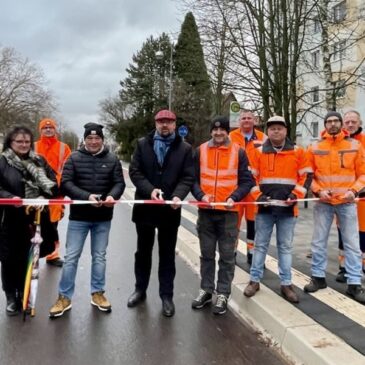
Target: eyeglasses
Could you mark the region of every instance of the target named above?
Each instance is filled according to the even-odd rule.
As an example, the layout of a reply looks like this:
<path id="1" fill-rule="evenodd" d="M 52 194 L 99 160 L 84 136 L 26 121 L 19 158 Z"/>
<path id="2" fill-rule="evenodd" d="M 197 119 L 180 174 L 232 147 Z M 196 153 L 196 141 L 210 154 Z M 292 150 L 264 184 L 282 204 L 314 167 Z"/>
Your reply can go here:
<path id="1" fill-rule="evenodd" d="M 326 122 L 326 124 L 329 123 L 337 123 L 341 122 L 340 119 L 336 118 L 337 119 L 332 119 L 326 120 L 325 124 Z"/>
<path id="2" fill-rule="evenodd" d="M 51 126 L 45 126 L 47 127 L 43 127 L 42 130 L 46 129 L 50 129 L 54 130 L 55 128 Z"/>
<path id="3" fill-rule="evenodd" d="M 17 144 L 21 144 L 30 145 L 31 143 L 31 141 L 29 140 L 13 140 L 11 141 Z"/>

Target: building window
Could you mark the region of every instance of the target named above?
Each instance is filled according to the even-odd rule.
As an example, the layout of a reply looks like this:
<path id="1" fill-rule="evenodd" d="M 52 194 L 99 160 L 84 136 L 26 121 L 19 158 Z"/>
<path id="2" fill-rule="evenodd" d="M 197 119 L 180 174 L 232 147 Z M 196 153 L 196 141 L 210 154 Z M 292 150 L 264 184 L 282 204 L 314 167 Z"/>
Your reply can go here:
<path id="1" fill-rule="evenodd" d="M 321 25 L 320 21 L 318 17 L 317 17 L 313 19 L 313 29 L 314 33 L 319 33 L 321 30 Z"/>
<path id="2" fill-rule="evenodd" d="M 319 100 L 319 87 L 317 86 L 311 88 L 312 96 L 312 102 L 318 102 Z"/>
<path id="3" fill-rule="evenodd" d="M 319 126 L 318 122 L 312 122 L 311 124 L 312 136 L 314 137 L 318 137 L 319 129 L 318 124 Z"/>
<path id="4" fill-rule="evenodd" d="M 343 21 L 346 17 L 346 1 L 343 1 L 333 7 L 333 21 L 335 22 L 339 22 Z"/>
<path id="5" fill-rule="evenodd" d="M 314 68 L 318 68 L 319 66 L 320 55 L 320 51 L 318 50 L 312 53 L 312 64 Z"/>
<path id="6" fill-rule="evenodd" d="M 346 42 L 345 40 L 343 41 L 337 42 L 332 45 L 332 59 L 333 61 L 342 60 L 345 58 L 346 54 Z"/>

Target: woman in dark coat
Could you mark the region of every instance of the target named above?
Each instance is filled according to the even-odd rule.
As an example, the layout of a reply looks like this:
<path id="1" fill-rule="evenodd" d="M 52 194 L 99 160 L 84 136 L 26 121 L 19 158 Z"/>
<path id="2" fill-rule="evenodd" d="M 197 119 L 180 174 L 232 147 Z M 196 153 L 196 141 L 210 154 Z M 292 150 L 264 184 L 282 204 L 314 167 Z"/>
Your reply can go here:
<path id="1" fill-rule="evenodd" d="M 43 157 L 36 155 L 33 151 L 33 134 L 27 127 L 14 127 L 5 138 L 3 152 L 0 158 L 0 198 L 49 198 L 57 194 L 57 185 L 55 175 Z M 15 315 L 19 313 L 24 285 L 28 254 L 35 229 L 34 224 L 34 209 L 28 215 L 24 206 L 8 205 L 1 205 L 0 210 L 0 253 L 2 286 L 7 298 L 6 314 Z M 49 219 L 48 209 L 44 209 L 41 216 L 41 233 L 43 240 L 41 247 L 41 258 L 54 250 L 55 231 Z"/>

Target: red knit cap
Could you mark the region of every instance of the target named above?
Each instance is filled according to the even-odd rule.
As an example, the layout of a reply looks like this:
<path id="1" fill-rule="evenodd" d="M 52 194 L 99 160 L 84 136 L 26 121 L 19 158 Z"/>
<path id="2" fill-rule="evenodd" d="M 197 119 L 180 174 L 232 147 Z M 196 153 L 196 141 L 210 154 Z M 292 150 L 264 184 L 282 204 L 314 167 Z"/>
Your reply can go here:
<path id="1" fill-rule="evenodd" d="M 162 120 L 164 119 L 176 121 L 176 115 L 172 112 L 168 110 L 165 109 L 158 112 L 155 117 L 155 121 Z"/>
<path id="2" fill-rule="evenodd" d="M 42 120 L 41 120 L 39 124 L 39 131 L 46 127 L 52 127 L 56 129 L 57 129 L 57 123 L 52 119 L 47 118 Z"/>

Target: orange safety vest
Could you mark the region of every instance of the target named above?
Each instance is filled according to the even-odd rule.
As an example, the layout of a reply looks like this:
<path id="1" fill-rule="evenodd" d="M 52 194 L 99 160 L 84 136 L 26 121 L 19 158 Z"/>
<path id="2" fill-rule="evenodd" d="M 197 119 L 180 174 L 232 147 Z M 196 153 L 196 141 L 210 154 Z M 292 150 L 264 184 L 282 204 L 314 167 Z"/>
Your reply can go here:
<path id="1" fill-rule="evenodd" d="M 60 185 L 63 166 L 67 159 L 71 155 L 71 150 L 68 145 L 64 143 L 59 141 L 56 137 L 49 137 L 41 136 L 39 141 L 35 142 L 34 146 L 35 152 L 43 156 L 51 167 L 55 173 L 58 185 Z M 63 205 L 54 205 L 50 206 L 49 205 L 50 217 L 51 222 L 57 222 L 62 218 L 64 209 Z"/>
<path id="2" fill-rule="evenodd" d="M 248 157 L 248 158 L 251 165 L 251 156 L 253 156 L 255 149 L 261 146 L 267 139 L 267 135 L 262 132 L 256 129 L 253 130 L 253 133 L 250 139 L 251 140 L 246 141 L 245 137 L 242 133 L 240 129 L 241 128 L 239 128 L 230 132 L 229 137 L 231 141 L 237 144 L 243 149 L 244 149 Z"/>
<path id="3" fill-rule="evenodd" d="M 272 146 L 269 140 L 255 151 L 252 160 L 251 171 L 256 181 L 256 186 L 251 189 L 251 194 L 256 201 L 261 194 L 269 196 L 273 199 L 286 200 L 287 196 L 291 193 L 295 194 L 297 198 L 304 198 L 307 192 L 305 185 L 307 181 L 307 174 L 313 172 L 306 157 L 306 154 L 303 148 L 294 145 L 291 141 L 287 140 L 281 151 L 276 151 Z M 294 216 L 298 216 L 298 206 L 295 204 L 293 212 Z"/>
<path id="4" fill-rule="evenodd" d="M 365 152 L 359 141 L 349 137 L 349 133 L 343 130 L 334 136 L 330 135 L 324 130 L 321 135 L 322 139 L 314 143 L 308 147 L 308 158 L 312 166 L 314 173 L 312 188 L 313 193 L 318 194 L 320 190 L 329 190 L 331 193 L 331 204 L 343 204 L 342 196 L 349 190 L 353 190 L 359 192 L 365 188 Z"/>
<path id="5" fill-rule="evenodd" d="M 225 202 L 238 187 L 238 176 L 239 154 L 240 147 L 234 143 L 217 147 L 213 145 L 209 141 L 199 146 L 200 154 L 200 186 L 205 195 L 209 195 L 213 197 L 213 202 Z M 218 206 L 214 209 L 226 210 L 227 208 L 223 206 Z M 238 207 L 236 205 L 233 209 L 229 209 L 229 211 L 238 211 Z"/>

